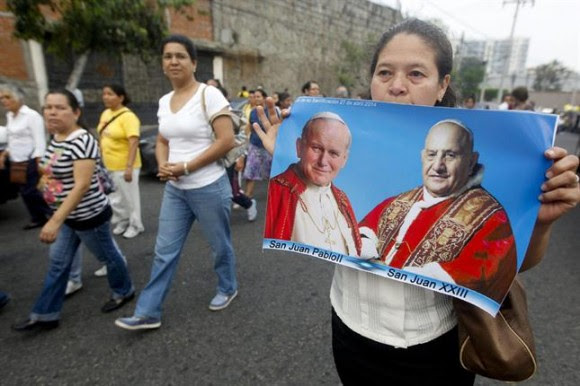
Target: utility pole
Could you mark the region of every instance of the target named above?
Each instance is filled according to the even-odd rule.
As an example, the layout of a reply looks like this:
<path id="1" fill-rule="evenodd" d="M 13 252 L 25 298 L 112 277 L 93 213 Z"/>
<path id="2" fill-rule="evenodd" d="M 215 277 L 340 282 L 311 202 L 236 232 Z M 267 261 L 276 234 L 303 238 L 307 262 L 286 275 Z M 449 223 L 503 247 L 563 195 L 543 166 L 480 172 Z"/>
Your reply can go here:
<path id="1" fill-rule="evenodd" d="M 504 67 L 501 72 L 498 94 L 497 102 L 501 103 L 503 96 L 503 89 L 504 77 L 509 70 L 509 64 L 511 60 L 513 45 L 513 38 L 519 10 L 520 5 L 524 5 L 529 1 L 533 7 L 534 5 L 534 0 L 504 0 L 503 5 L 515 3 L 516 5 L 512 22 L 511 30 L 508 43 L 508 53 L 506 56 L 506 63 L 504 63 Z"/>
<path id="2" fill-rule="evenodd" d="M 576 101 L 578 85 L 579 85 L 580 75 L 579 73 L 573 72 L 575 80 L 573 84 L 573 88 L 572 92 L 571 99 L 570 103 L 573 107 L 576 106 Z"/>
<path id="3" fill-rule="evenodd" d="M 484 98 L 485 96 L 486 86 L 488 75 L 487 71 L 485 71 L 483 80 L 481 84 L 479 100 L 480 104 L 481 103 L 485 102 Z"/>

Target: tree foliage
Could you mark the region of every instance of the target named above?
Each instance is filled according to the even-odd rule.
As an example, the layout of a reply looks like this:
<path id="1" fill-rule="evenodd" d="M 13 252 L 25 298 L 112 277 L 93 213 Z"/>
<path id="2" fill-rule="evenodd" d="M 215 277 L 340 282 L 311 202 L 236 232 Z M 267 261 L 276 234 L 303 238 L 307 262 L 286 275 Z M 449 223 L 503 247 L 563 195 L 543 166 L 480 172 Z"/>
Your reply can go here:
<path id="1" fill-rule="evenodd" d="M 498 98 L 499 94 L 499 89 L 497 88 L 486 88 L 484 92 L 484 101 L 489 102 L 495 101 Z M 502 95 L 506 95 L 511 91 L 507 89 L 503 89 Z"/>
<path id="2" fill-rule="evenodd" d="M 558 61 L 554 60 L 546 64 L 540 65 L 535 68 L 535 79 L 533 85 L 534 90 L 539 91 L 560 91 L 562 87 L 563 82 L 568 78 L 571 73 L 571 71 Z"/>
<path id="3" fill-rule="evenodd" d="M 91 51 L 140 55 L 145 60 L 158 49 L 160 42 L 167 31 L 164 12 L 167 7 L 173 7 L 190 17 L 184 10 L 185 6 L 193 4 L 196 0 L 7 0 L 8 9 L 15 15 L 15 36 L 21 39 L 39 41 L 47 51 L 65 59 L 72 55 L 86 58 Z"/>
<path id="4" fill-rule="evenodd" d="M 479 87 L 485 76 L 485 63 L 478 58 L 474 57 L 466 57 L 462 58 L 460 66 L 452 79 L 455 78 L 454 85 L 459 92 L 462 98 L 473 95 L 478 95 Z"/>

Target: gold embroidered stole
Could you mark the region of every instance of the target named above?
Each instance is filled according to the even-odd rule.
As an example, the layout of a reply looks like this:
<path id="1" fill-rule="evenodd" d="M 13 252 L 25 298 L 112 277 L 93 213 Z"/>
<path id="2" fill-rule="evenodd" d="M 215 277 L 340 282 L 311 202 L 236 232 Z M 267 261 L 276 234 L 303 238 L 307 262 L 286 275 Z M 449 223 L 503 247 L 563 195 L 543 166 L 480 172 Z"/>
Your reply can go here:
<path id="1" fill-rule="evenodd" d="M 440 218 L 431 227 L 408 258 L 403 266 L 422 266 L 431 262 L 448 262 L 455 259 L 477 230 L 496 212 L 502 209 L 501 205 L 486 191 L 482 188 L 475 188 L 467 191 L 455 199 Z M 395 199 L 383 212 L 379 224 L 379 243 L 378 248 L 382 256 L 389 243 L 396 235 L 412 205 L 421 197 L 422 187 L 403 194 Z"/>
<path id="2" fill-rule="evenodd" d="M 407 192 L 403 193 L 393 200 L 381 213 L 379 219 L 377 236 L 378 240 L 377 248 L 379 252 L 379 256 L 383 257 L 386 252 L 385 250 L 391 240 L 395 238 L 402 224 L 405 217 L 414 203 L 422 196 L 422 187 L 419 187 Z"/>

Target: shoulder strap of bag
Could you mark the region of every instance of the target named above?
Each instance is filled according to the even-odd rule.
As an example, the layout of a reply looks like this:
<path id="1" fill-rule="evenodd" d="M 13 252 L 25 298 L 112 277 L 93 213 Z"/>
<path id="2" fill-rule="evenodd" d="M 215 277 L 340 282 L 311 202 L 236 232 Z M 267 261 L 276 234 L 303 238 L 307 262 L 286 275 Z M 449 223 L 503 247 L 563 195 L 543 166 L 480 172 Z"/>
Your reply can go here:
<path id="1" fill-rule="evenodd" d="M 207 112 L 207 107 L 205 97 L 206 90 L 208 85 L 202 84 L 199 85 L 203 85 L 203 87 L 201 95 L 201 103 L 203 112 L 206 120 L 210 125 L 211 127 L 211 122 L 210 122 L 208 113 Z"/>
<path id="2" fill-rule="evenodd" d="M 203 84 L 203 86 L 204 86 L 202 90 L 201 99 L 202 109 L 206 120 L 209 124 L 212 129 L 212 133 L 213 131 L 213 127 L 212 123 L 216 118 L 220 116 L 225 115 L 229 116 L 232 121 L 232 123 L 234 123 L 231 111 L 230 111 L 226 113 L 219 113 L 214 114 L 213 119 L 210 119 L 209 115 L 207 111 L 207 106 L 205 96 L 206 91 L 208 87 L 207 85 Z"/>
<path id="3" fill-rule="evenodd" d="M 101 132 L 102 133 L 105 128 L 109 125 L 116 119 L 120 116 L 124 114 L 125 113 L 130 112 L 127 110 L 125 110 L 111 118 L 103 127 L 98 130 L 99 136 Z"/>

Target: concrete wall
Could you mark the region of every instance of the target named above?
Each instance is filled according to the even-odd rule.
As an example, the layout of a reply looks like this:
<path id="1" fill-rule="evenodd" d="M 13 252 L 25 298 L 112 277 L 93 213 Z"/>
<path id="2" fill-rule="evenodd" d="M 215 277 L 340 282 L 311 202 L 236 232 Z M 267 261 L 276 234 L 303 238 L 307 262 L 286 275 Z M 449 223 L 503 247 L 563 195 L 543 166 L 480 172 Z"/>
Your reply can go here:
<path id="1" fill-rule="evenodd" d="M 198 47 L 199 54 L 197 78 L 203 81 L 214 76 L 214 63 L 220 63 L 223 70 L 223 82 L 233 97 L 243 84 L 251 88 L 261 85 L 269 92 L 287 89 L 294 96 L 298 96 L 302 84 L 311 79 L 318 80 L 324 94 L 332 96 L 338 83 L 335 66 L 344 62 L 345 54 L 342 44 L 347 41 L 361 48 L 367 55 L 347 70 L 357 75 L 358 88 L 352 91 L 361 91 L 368 86 L 368 66 L 366 62 L 380 34 L 402 17 L 396 11 L 364 0 L 330 0 L 326 1 L 306 0 L 198 0 L 194 7 L 185 10 L 186 15 L 172 11 L 166 13 L 170 32 L 184 34 L 192 38 Z M 91 58 L 79 86 L 85 97 L 85 118 L 90 127 L 95 125 L 102 108 L 100 93 L 103 84 L 113 82 L 123 83 L 135 103 L 132 107 L 138 114 L 144 124 L 156 123 L 156 105 L 159 97 L 171 89 L 161 70 L 159 57 L 145 64 L 140 58 L 127 56 L 117 57 L 94 53 Z M 27 43 L 13 38 L 13 15 L 6 11 L 5 0 L 0 0 L 0 81 L 18 84 L 29 94 L 31 107 L 38 107 L 38 93 Z M 46 64 L 49 87 L 63 87 L 72 62 L 58 61 L 46 54 Z"/>
<path id="2" fill-rule="evenodd" d="M 529 100 L 534 102 L 537 108 L 554 108 L 559 111 L 563 111 L 565 105 L 574 103 L 576 105 L 580 105 L 580 91 L 575 94 L 571 92 L 549 92 L 529 91 Z"/>
<path id="3" fill-rule="evenodd" d="M 311 79 L 318 80 L 325 95 L 333 95 L 338 82 L 335 67 L 344 57 L 345 53 L 341 46 L 344 41 L 354 43 L 365 51 L 370 56 L 379 36 L 390 26 L 401 19 L 400 14 L 392 9 L 362 0 L 330 0 L 326 1 L 306 0 L 248 0 L 244 1 L 228 0 L 213 0 L 212 5 L 214 35 L 216 40 L 229 48 L 224 54 L 224 83 L 232 94 L 244 84 L 250 88 L 261 84 L 269 91 L 281 91 L 288 88 L 293 96 L 299 95 L 302 84 Z M 359 74 L 359 88 L 368 85 L 368 66 L 364 64 L 351 69 L 353 73 Z"/>

